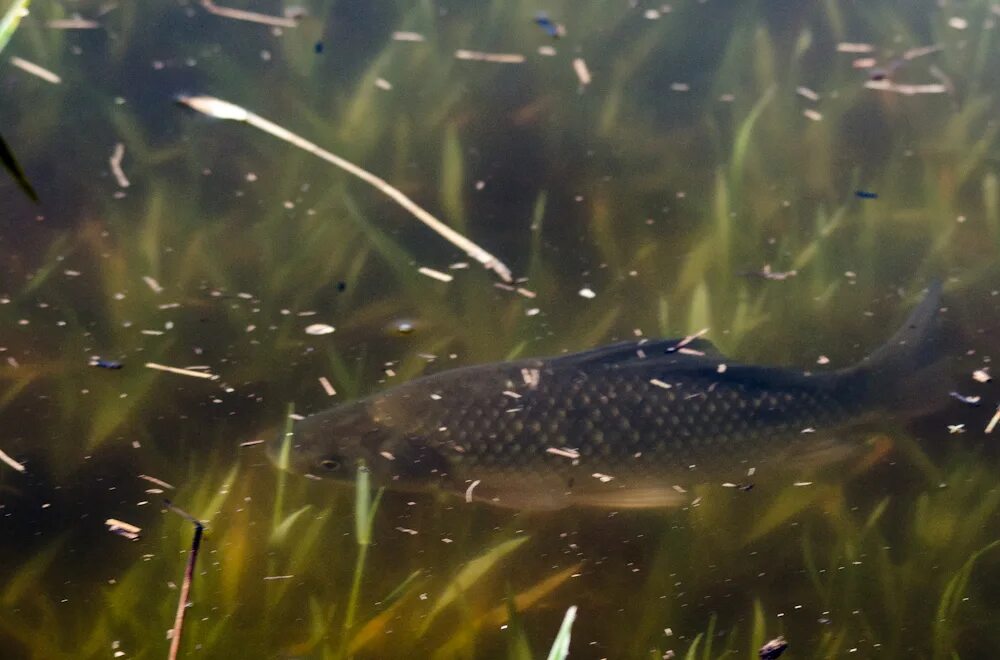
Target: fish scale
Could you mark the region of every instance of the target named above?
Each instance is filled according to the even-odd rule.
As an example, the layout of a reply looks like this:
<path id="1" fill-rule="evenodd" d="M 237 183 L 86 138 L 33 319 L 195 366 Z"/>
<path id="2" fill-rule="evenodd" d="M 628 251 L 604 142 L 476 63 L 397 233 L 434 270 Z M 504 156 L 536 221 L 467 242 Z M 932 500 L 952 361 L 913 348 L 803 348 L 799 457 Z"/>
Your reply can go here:
<path id="1" fill-rule="evenodd" d="M 698 484 L 737 480 L 751 467 L 773 479 L 839 460 L 861 446 L 849 440 L 849 430 L 883 411 L 910 403 L 916 391 L 924 401 L 937 359 L 940 285 L 934 285 L 897 334 L 865 360 L 847 369 L 812 374 L 799 370 L 737 364 L 721 355 L 709 341 L 696 339 L 625 342 L 569 355 L 466 367 L 429 375 L 296 422 L 291 458 L 294 469 L 322 478 L 349 480 L 362 460 L 386 486 L 409 490 L 442 489 L 491 503 L 523 509 L 551 509 L 571 505 L 618 507 L 663 506 L 679 503 L 679 494 Z"/>

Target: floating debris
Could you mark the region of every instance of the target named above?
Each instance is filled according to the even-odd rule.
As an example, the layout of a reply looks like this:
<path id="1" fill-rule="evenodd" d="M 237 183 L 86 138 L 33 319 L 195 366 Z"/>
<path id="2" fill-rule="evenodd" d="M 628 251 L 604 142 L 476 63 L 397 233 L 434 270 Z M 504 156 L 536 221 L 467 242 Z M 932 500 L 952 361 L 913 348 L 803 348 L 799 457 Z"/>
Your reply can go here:
<path id="1" fill-rule="evenodd" d="M 450 282 L 455 278 L 451 275 L 428 267 L 419 267 L 418 272 L 428 277 L 445 283 Z"/>
<path id="2" fill-rule="evenodd" d="M 174 490 L 174 486 L 166 482 L 155 477 L 143 474 L 139 474 L 138 478 L 142 479 L 154 484 L 163 488 Z"/>
<path id="3" fill-rule="evenodd" d="M 927 46 L 913 48 L 904 52 L 902 59 L 906 61 L 911 61 L 914 59 L 930 54 L 938 52 L 943 50 L 943 45 L 939 44 L 935 44 Z"/>
<path id="4" fill-rule="evenodd" d="M 760 270 L 743 273 L 745 276 L 758 277 L 765 280 L 774 281 L 782 281 L 798 275 L 797 270 L 781 271 L 774 271 L 770 264 L 765 264 Z"/>
<path id="5" fill-rule="evenodd" d="M 759 649 L 758 654 L 761 660 L 775 660 L 785 652 L 789 645 L 782 635 L 767 642 Z"/>
<path id="6" fill-rule="evenodd" d="M 102 359 L 95 357 L 88 363 L 91 366 L 104 369 L 115 370 L 119 370 L 123 368 L 123 363 L 119 361 Z"/>
<path id="7" fill-rule="evenodd" d="M 865 82 L 864 86 L 869 89 L 892 92 L 908 96 L 924 94 L 942 94 L 947 93 L 948 89 L 944 84 L 922 84 L 916 85 L 898 84 L 886 79 L 879 80 L 870 80 Z"/>
<path id="8" fill-rule="evenodd" d="M 14 459 L 1 449 L 0 451 L 0 461 L 5 463 L 12 468 L 19 472 L 24 473 L 26 469 L 24 465 Z"/>
<path id="9" fill-rule="evenodd" d="M 855 190 L 855 196 L 862 199 L 876 199 L 880 196 L 877 193 L 869 191 L 861 190 Z"/>
<path id="10" fill-rule="evenodd" d="M 147 285 L 154 293 L 159 294 L 163 292 L 163 288 L 153 277 L 149 276 L 143 276 L 143 280 Z"/>
<path id="11" fill-rule="evenodd" d="M 238 444 L 241 447 L 257 446 L 256 445 L 262 444 L 266 441 L 262 439 L 255 440 L 245 441 Z"/>
<path id="12" fill-rule="evenodd" d="M 126 188 L 130 186 L 130 181 L 126 176 L 121 166 L 125 151 L 124 143 L 117 143 L 111 156 L 109 162 L 111 170 L 120 188 Z"/>
<path id="13" fill-rule="evenodd" d="M 393 88 L 392 84 L 388 81 L 382 78 L 377 78 L 375 81 L 375 86 L 385 91 L 389 91 Z"/>
<path id="14" fill-rule="evenodd" d="M 1000 421 L 1000 407 L 998 407 L 997 410 L 985 429 L 985 433 L 990 434 L 995 428 Z"/>
<path id="15" fill-rule="evenodd" d="M 566 35 L 566 31 L 564 25 L 554 22 L 544 13 L 538 13 L 533 21 L 538 25 L 550 36 L 554 38 L 560 38 Z"/>
<path id="16" fill-rule="evenodd" d="M 951 17 L 948 21 L 948 25 L 952 28 L 958 30 L 963 30 L 967 29 L 968 25 L 968 21 L 966 19 L 959 17 Z"/>
<path id="17" fill-rule="evenodd" d="M 113 518 L 109 518 L 104 523 L 109 527 L 108 531 L 119 535 L 131 540 L 137 540 L 140 536 L 141 528 L 126 522 Z"/>
<path id="18" fill-rule="evenodd" d="M 965 423 L 958 423 L 960 424 L 948 425 L 947 427 L 950 434 L 959 434 L 965 432 Z"/>
<path id="19" fill-rule="evenodd" d="M 327 378 L 321 375 L 318 380 L 323 388 L 327 395 L 332 397 L 336 395 L 336 391 L 335 389 Z"/>
<path id="20" fill-rule="evenodd" d="M 10 59 L 11 64 L 32 75 L 52 84 L 60 84 L 62 81 L 61 77 L 51 71 L 33 63 L 13 55 Z"/>
<path id="21" fill-rule="evenodd" d="M 973 379 L 979 383 L 983 383 L 990 382 L 992 379 L 988 371 L 988 367 L 983 367 L 983 368 L 975 370 L 972 375 Z"/>
<path id="22" fill-rule="evenodd" d="M 327 324 L 318 323 L 316 324 L 311 324 L 305 328 L 305 333 L 310 335 L 317 336 L 327 335 L 335 332 L 335 327 Z"/>
<path id="23" fill-rule="evenodd" d="M 467 503 L 471 503 L 473 500 L 473 492 L 476 487 L 481 483 L 481 480 L 474 480 L 467 489 L 465 493 L 465 499 Z"/>
<path id="24" fill-rule="evenodd" d="M 652 385 L 665 389 L 670 389 L 673 387 L 669 384 L 659 379 L 654 378 L 649 381 Z"/>
<path id="25" fill-rule="evenodd" d="M 803 109 L 803 115 L 807 118 L 813 121 L 821 121 L 823 117 L 821 113 L 811 108 Z"/>
<path id="26" fill-rule="evenodd" d="M 225 7 L 221 7 L 217 5 L 211 0 L 201 0 L 201 4 L 206 11 L 212 14 L 231 19 L 244 21 L 267 25 L 275 27 L 294 28 L 299 24 L 297 18 L 274 16 L 260 13 Z"/>
<path id="27" fill-rule="evenodd" d="M 392 39 L 396 41 L 413 42 L 424 42 L 425 38 L 423 35 L 415 32 L 405 31 L 397 31 L 392 34 Z"/>
<path id="28" fill-rule="evenodd" d="M 966 404 L 973 405 L 978 405 L 981 399 L 981 397 L 977 395 L 973 396 L 966 396 L 954 391 L 948 392 L 951 397 Z"/>
<path id="29" fill-rule="evenodd" d="M 550 454 L 575 460 L 580 458 L 580 454 L 576 449 L 548 447 L 545 451 Z"/>
<path id="30" fill-rule="evenodd" d="M 243 122 L 312 154 L 340 168 L 377 189 L 408 211 L 427 226 L 490 270 L 494 271 L 502 280 L 509 282 L 513 280 L 510 270 L 505 264 L 493 255 L 433 216 L 397 189 L 379 177 L 279 126 L 237 105 L 209 96 L 183 96 L 177 97 L 177 102 L 204 114 L 217 118 Z"/>
<path id="31" fill-rule="evenodd" d="M 540 46 L 537 50 L 538 54 L 543 56 L 550 57 L 554 56 L 558 53 L 555 48 L 551 46 L 546 45 L 544 46 Z"/>
<path id="32" fill-rule="evenodd" d="M 280 575 L 266 576 L 262 578 L 265 581 L 285 580 L 294 578 L 296 576 L 293 574 L 287 574 L 285 575 Z"/>
<path id="33" fill-rule="evenodd" d="M 507 64 L 518 64 L 523 63 L 527 60 L 523 55 L 519 54 L 505 53 L 491 53 L 462 49 L 455 51 L 455 58 L 462 60 L 478 61 Z"/>
<path id="34" fill-rule="evenodd" d="M 603 483 L 607 483 L 613 480 L 615 478 L 607 474 L 599 473 L 594 473 L 590 476 L 597 479 Z"/>
<path id="35" fill-rule="evenodd" d="M 582 86 L 586 86 L 590 84 L 592 80 L 592 77 L 588 67 L 584 59 L 580 58 L 575 58 L 573 61 L 573 67 L 581 85 Z"/>
<path id="36" fill-rule="evenodd" d="M 101 27 L 101 24 L 95 21 L 76 16 L 76 17 L 65 19 L 56 19 L 50 20 L 45 23 L 46 27 L 52 29 L 68 30 L 79 29 L 96 29 Z"/>
<path id="37" fill-rule="evenodd" d="M 582 297 L 589 299 L 592 299 L 596 297 L 596 293 L 591 289 L 586 287 L 579 290 L 578 294 Z"/>
<path id="38" fill-rule="evenodd" d="M 873 52 L 875 50 L 873 45 L 865 43 L 860 43 L 842 42 L 837 44 L 837 52 L 860 54 Z"/>
<path id="39" fill-rule="evenodd" d="M 176 374 L 205 379 L 215 380 L 219 377 L 206 371 L 197 371 L 192 369 L 188 369 L 169 366 L 151 362 L 146 362 L 145 367 Z"/>
<path id="40" fill-rule="evenodd" d="M 796 93 L 805 98 L 811 101 L 815 102 L 819 101 L 820 97 L 818 93 L 811 89 L 803 86 L 798 86 L 796 89 Z"/>

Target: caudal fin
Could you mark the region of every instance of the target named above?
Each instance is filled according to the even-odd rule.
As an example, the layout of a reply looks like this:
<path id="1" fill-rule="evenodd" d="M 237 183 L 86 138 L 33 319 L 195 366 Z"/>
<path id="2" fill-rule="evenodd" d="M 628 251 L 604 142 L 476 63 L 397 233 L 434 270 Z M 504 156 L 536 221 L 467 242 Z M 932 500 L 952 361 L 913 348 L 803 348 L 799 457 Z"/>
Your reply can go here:
<path id="1" fill-rule="evenodd" d="M 947 399 L 947 381 L 944 360 L 944 335 L 941 308 L 942 283 L 936 279 L 929 287 L 923 299 L 893 336 L 856 368 L 866 374 L 870 390 L 882 404 L 892 408 L 915 411 L 932 409 Z"/>

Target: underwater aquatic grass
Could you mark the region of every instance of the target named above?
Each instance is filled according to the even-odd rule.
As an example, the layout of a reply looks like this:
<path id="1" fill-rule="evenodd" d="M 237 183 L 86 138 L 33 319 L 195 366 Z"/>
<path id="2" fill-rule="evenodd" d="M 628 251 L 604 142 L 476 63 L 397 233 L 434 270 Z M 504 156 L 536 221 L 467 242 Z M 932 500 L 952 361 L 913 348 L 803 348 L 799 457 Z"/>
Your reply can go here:
<path id="1" fill-rule="evenodd" d="M 703 18 L 692 5 L 652 21 L 599 6 L 549 8 L 570 27 L 570 40 L 537 40 L 529 4 L 489 2 L 489 26 L 464 15 L 439 20 L 431 3 L 389 8 L 396 28 L 424 32 L 424 45 L 389 43 L 357 57 L 343 53 L 344 76 L 288 35 L 273 42 L 271 69 L 250 67 L 257 51 L 206 56 L 193 68 L 206 92 L 254 91 L 268 70 L 266 93 L 293 108 L 291 122 L 322 144 L 339 144 L 437 213 L 450 206 L 474 232 L 504 246 L 538 300 L 497 292 L 484 274 L 458 270 L 448 286 L 413 277 L 412 263 L 444 267 L 457 255 L 429 244 L 376 201 L 302 159 L 247 149 L 239 133 L 153 111 L 128 93 L 125 113 L 108 101 L 122 90 L 100 80 L 82 103 L 127 144 L 135 184 L 120 201 L 93 181 L 105 149 L 86 150 L 87 168 L 57 168 L 52 181 L 79 184 L 95 198 L 83 200 L 78 227 L 54 214 L 37 228 L 24 223 L 38 250 L 0 246 L 12 274 L 4 285 L 13 302 L 0 308 L 5 324 L 29 317 L 32 336 L 49 334 L 39 301 L 62 308 L 71 340 L 4 339 L 13 355 L 28 345 L 37 359 L 4 373 L 2 412 L 13 421 L 42 394 L 59 401 L 26 432 L 36 466 L 63 463 L 69 476 L 114 457 L 181 476 L 190 510 L 216 514 L 205 548 L 214 552 L 191 612 L 190 642 L 215 655 L 289 649 L 340 658 L 347 603 L 356 603 L 346 654 L 373 655 L 400 648 L 482 655 L 504 643 L 499 627 L 519 613 L 526 641 L 543 650 L 561 612 L 640 540 L 613 547 L 608 560 L 555 567 L 555 534 L 532 537 L 540 552 L 517 551 L 450 602 L 461 618 L 439 614 L 422 638 L 418 627 L 470 560 L 517 536 L 468 519 L 498 515 L 418 501 L 413 523 L 385 499 L 355 596 L 351 597 L 358 547 L 350 495 L 267 471 L 258 455 L 235 447 L 253 428 L 282 423 L 282 401 L 295 399 L 304 413 L 390 385 L 382 366 L 398 359 L 397 380 L 449 365 L 590 346 L 629 336 L 633 328 L 679 336 L 710 326 L 710 337 L 738 357 L 761 355 L 806 365 L 818 350 L 858 357 L 851 341 L 883 338 L 860 313 L 892 287 L 916 292 L 936 270 L 988 285 L 993 247 L 962 237 L 995 225 L 994 139 L 984 130 L 994 49 L 977 25 L 959 35 L 936 23 L 930 38 L 949 37 L 941 66 L 968 90 L 959 113 L 928 99 L 893 99 L 846 85 L 863 81 L 844 59 L 819 68 L 808 59 L 828 41 L 868 38 L 882 48 L 900 33 L 910 47 L 924 32 L 899 19 L 824 2 L 808 20 L 814 39 L 768 27 L 759 6 L 717 23 L 734 48 L 691 84 L 696 116 L 654 117 L 663 94 L 651 92 L 661 40 L 676 39 L 678 53 L 692 46 L 683 27 Z M 772 494 L 764 482 L 740 501 L 707 489 L 698 508 L 637 519 L 621 530 L 663 536 L 635 565 L 656 579 L 640 592 L 610 589 L 582 611 L 575 644 L 599 639 L 612 651 L 671 647 L 683 654 L 700 632 L 694 657 L 751 656 L 776 632 L 813 631 L 787 612 L 788 629 L 775 630 L 779 596 L 795 594 L 813 619 L 832 610 L 811 648 L 793 633 L 793 652 L 827 657 L 903 627 L 918 632 L 883 643 L 887 655 L 914 645 L 961 653 L 983 610 L 975 576 L 996 569 L 983 554 L 960 590 L 965 562 L 994 539 L 990 472 L 945 469 L 905 507 L 906 496 L 846 498 L 817 486 Z M 187 540 L 181 523 L 165 520 L 92 581 L 106 606 L 86 615 L 38 597 L 64 582 L 59 550 L 34 570 L 22 560 L 10 564 L 20 583 L 1 618 L 5 636 L 47 658 L 74 648 L 96 656 L 118 639 L 126 650 L 161 648 L 176 592 L 163 585 L 175 578 Z M 165 75 L 184 74 L 169 40 L 147 49 L 138 38 L 171 14 L 154 4 L 109 15 L 111 64 L 165 58 Z M 237 394 L 156 374 L 118 374 L 82 368 L 89 352 L 138 353 L 172 364 L 217 363 Z M 493 205 L 487 193 L 510 179 L 479 115 L 508 140 L 525 139 L 538 161 L 521 165 L 532 180 L 522 207 Z M 530 95 L 556 99 L 530 129 L 514 129 L 501 103 L 515 75 Z M 531 57 L 517 72 L 452 61 L 453 47 L 480 46 L 522 50 Z M 752 568 L 771 570 L 765 551 L 808 573 L 779 591 L 753 579 Z M 844 137 L 868 123 L 882 128 L 885 150 L 846 151 Z M 53 102 L 28 132 L 30 151 L 59 147 L 44 127 L 67 106 Z M 298 311 L 325 315 L 338 330 L 326 343 L 305 339 Z M 823 121 L 807 123 L 791 92 L 800 83 L 820 91 Z M 407 337 L 383 338 L 380 327 L 404 311 L 429 325 Z M 579 46 L 595 74 L 592 86 L 579 93 L 566 58 Z M 571 513 L 554 528 L 589 550 L 588 522 Z M 761 282 L 738 275 L 765 265 L 800 273 L 786 282 Z M 625 630 L 603 615 L 618 607 L 642 609 L 641 624 Z M 315 368 L 335 381 L 339 396 L 329 400 L 303 371 Z M 218 38 L 255 39 L 245 26 L 218 24 Z M 735 599 L 707 599 L 724 578 L 741 588 Z M 165 338 L 142 339 L 137 328 L 161 328 L 168 319 L 177 323 Z M 143 275 L 154 275 L 168 290 L 156 298 L 144 291 Z M 864 205 L 852 194 L 864 182 L 882 196 Z M 322 28 L 335 5 L 320 2 L 311 29 Z M 564 150 L 583 136 L 595 156 L 585 158 Z M 60 71 L 84 71 L 69 52 L 57 58 Z M 495 585 L 507 561 L 519 562 L 509 585 Z M 420 528 L 415 540 L 393 536 L 393 525 Z M 586 283 L 599 292 L 592 305 L 574 295 Z M 558 59 L 534 58 L 537 45 L 558 49 Z M 958 608 L 940 625 L 934 618 L 940 604 Z M 969 38 L 973 67 L 952 39 Z M 111 536 L 94 541 L 118 552 L 125 542 Z M 373 88 L 377 76 L 393 82 L 392 94 Z M 84 272 L 74 285 L 61 274 L 69 267 Z M 744 49 L 755 42 L 765 46 L 755 62 Z M 66 440 L 94 437 L 92 451 Z M 482 176 L 488 185 L 481 195 L 468 185 Z M 747 124 L 769 88 L 773 96 Z M 438 355 L 429 368 L 418 352 Z M 698 149 L 675 149 L 688 138 Z"/>

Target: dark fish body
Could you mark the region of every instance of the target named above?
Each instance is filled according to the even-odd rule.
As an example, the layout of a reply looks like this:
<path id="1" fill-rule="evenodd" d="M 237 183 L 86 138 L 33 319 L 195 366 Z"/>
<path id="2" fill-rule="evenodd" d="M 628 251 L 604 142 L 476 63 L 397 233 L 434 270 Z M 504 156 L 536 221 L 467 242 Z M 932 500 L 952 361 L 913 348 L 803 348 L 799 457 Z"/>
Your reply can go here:
<path id="1" fill-rule="evenodd" d="M 837 433 L 909 398 L 911 377 L 932 362 L 939 293 L 936 285 L 896 336 L 863 363 L 845 370 L 811 374 L 797 370 L 736 364 L 717 353 L 711 344 L 702 340 L 627 342 L 570 355 L 467 367 L 420 378 L 378 394 L 309 417 L 295 425 L 292 452 L 294 467 L 319 477 L 350 478 L 361 458 L 385 484 L 410 489 L 441 488 L 505 506 L 524 509 L 551 509 L 575 504 L 614 507 L 664 506 L 685 500 L 687 488 L 702 483 L 744 480 L 751 466 L 759 478 L 842 458 L 853 446 Z"/>

